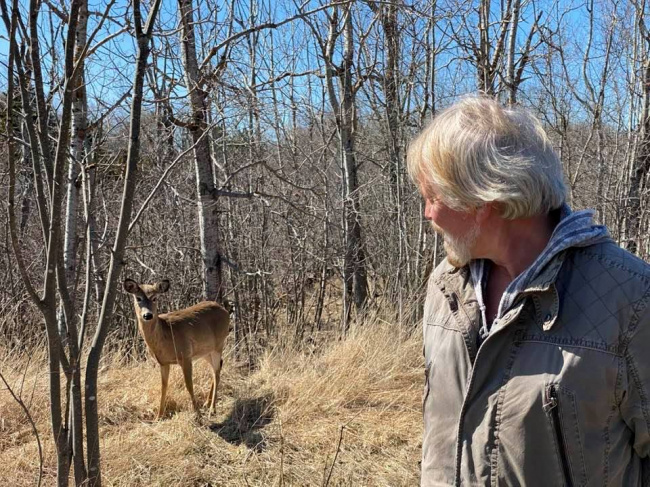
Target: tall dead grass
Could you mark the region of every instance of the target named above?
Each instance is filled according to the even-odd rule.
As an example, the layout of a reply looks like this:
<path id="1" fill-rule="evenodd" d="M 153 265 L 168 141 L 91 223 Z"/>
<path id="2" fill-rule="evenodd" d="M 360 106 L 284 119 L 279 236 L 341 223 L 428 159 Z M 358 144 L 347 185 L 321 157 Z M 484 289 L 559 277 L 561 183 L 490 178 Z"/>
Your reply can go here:
<path id="1" fill-rule="evenodd" d="M 275 347 L 262 358 L 259 368 L 252 373 L 226 358 L 215 415 L 197 420 L 192 414 L 179 367 L 172 368 L 167 418 L 153 422 L 159 395 L 159 371 L 153 361 L 127 365 L 116 355 L 105 358 L 100 375 L 99 396 L 104 486 L 301 486 L 305 485 L 355 486 L 417 486 L 421 441 L 421 409 L 422 371 L 420 335 L 407 336 L 397 327 L 375 320 L 353 331 L 346 340 L 328 342 L 318 351 L 298 351 L 288 345 Z M 34 436 L 25 414 L 5 390 L 0 389 L 0 485 L 34 485 L 38 475 L 38 455 Z M 55 485 L 55 455 L 48 422 L 48 386 L 44 356 L 16 357 L 5 353 L 0 360 L 0 369 L 25 402 L 38 427 L 44 449 L 44 485 Z M 202 364 L 195 368 L 195 386 L 200 400 L 205 400 L 209 387 L 208 367 Z"/>

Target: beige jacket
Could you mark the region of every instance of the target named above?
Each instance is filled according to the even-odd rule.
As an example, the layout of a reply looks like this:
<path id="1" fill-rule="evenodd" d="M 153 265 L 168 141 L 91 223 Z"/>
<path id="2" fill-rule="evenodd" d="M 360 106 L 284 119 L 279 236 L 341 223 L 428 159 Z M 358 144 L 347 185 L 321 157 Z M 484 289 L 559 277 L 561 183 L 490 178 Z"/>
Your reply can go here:
<path id="1" fill-rule="evenodd" d="M 633 486 L 650 486 L 650 266 L 610 241 L 582 248 L 570 248 L 557 254 L 534 278 L 478 348 L 480 313 L 468 268 L 456 269 L 444 261 L 430 277 L 424 319 L 425 374 L 422 485 L 427 486 Z"/>

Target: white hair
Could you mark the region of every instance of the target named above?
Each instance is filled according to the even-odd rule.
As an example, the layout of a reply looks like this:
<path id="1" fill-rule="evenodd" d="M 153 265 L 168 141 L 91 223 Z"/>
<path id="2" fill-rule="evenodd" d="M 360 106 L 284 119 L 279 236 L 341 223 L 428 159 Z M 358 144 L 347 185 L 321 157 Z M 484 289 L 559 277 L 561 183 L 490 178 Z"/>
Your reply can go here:
<path id="1" fill-rule="evenodd" d="M 567 194 L 561 163 L 538 119 L 524 109 L 517 107 L 504 108 L 494 99 L 482 96 L 472 96 L 464 99 L 440 112 L 434 119 L 410 144 L 407 157 L 409 174 L 425 196 L 432 196 L 432 187 L 436 187 L 436 195 L 449 207 L 459 210 L 475 209 L 489 202 L 498 202 L 501 216 L 508 219 L 525 218 L 547 213 L 565 203 Z"/>

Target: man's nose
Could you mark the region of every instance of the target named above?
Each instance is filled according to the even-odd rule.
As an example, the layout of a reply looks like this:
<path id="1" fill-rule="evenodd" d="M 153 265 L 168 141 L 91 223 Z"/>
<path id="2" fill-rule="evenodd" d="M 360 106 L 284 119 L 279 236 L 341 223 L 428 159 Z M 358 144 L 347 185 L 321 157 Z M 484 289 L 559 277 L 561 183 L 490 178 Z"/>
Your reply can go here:
<path id="1" fill-rule="evenodd" d="M 431 220 L 432 220 L 432 213 L 433 205 L 430 200 L 427 199 L 425 204 L 425 208 L 424 215 L 426 219 Z"/>

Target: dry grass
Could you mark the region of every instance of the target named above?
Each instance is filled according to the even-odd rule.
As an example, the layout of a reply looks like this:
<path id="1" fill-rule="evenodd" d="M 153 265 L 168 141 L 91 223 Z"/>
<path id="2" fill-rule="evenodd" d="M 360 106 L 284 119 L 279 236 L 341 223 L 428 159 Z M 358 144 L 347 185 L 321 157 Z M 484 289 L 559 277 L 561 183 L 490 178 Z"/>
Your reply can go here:
<path id="1" fill-rule="evenodd" d="M 364 327 L 344 341 L 328 343 L 319 353 L 300 352 L 281 346 L 266 355 L 252 374 L 227 359 L 224 365 L 216 415 L 196 420 L 192 414 L 179 367 L 173 367 L 170 381 L 169 412 L 163 421 L 153 422 L 159 396 L 159 373 L 153 361 L 126 366 L 116 357 L 107 358 L 101 370 L 99 392 L 104 486 L 287 486 L 324 485 L 329 477 L 329 486 L 410 486 L 418 484 L 418 462 L 420 455 L 422 370 L 420 336 L 402 337 L 399 330 L 385 324 L 376 323 Z M 38 474 L 38 457 L 36 443 L 26 416 L 4 388 L 0 388 L 0 485 L 34 485 Z M 22 388 L 22 395 L 39 429 L 45 452 L 45 485 L 54 485 L 56 471 L 54 451 L 48 424 L 47 381 L 43 357 L 11 357 L 6 354 L 0 363 L 0 369 L 15 390 Z M 202 401 L 209 391 L 208 367 L 202 363 L 195 368 L 195 386 Z"/>

